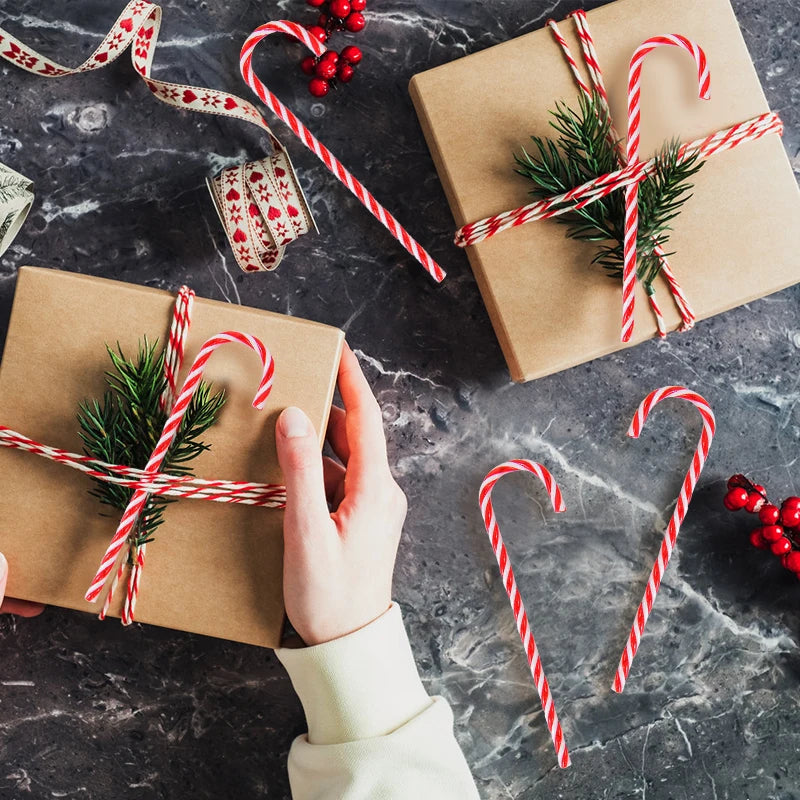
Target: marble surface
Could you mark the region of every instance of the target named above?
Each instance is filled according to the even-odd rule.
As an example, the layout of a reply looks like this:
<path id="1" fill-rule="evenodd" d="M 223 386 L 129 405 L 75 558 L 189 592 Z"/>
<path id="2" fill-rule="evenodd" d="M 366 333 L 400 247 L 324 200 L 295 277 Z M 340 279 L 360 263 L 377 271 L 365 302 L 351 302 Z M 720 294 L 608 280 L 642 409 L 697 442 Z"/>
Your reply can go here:
<path id="1" fill-rule="evenodd" d="M 0 333 L 6 329 L 16 267 L 29 263 L 170 288 L 187 281 L 206 296 L 316 319 L 345 328 L 383 405 L 392 462 L 411 505 L 397 566 L 396 591 L 427 688 L 452 702 L 458 734 L 484 798 L 787 800 L 800 797 L 800 585 L 776 561 L 747 547 L 748 520 L 720 510 L 723 482 L 733 471 L 748 470 L 779 496 L 798 492 L 800 288 L 790 289 L 698 325 L 693 333 L 645 345 L 525 386 L 511 384 L 466 260 L 450 243 L 452 220 L 406 91 L 411 74 L 534 29 L 580 5 L 573 0 L 383 0 L 370 8 L 365 62 L 351 87 L 321 104 L 307 95 L 290 47 L 280 42 L 265 48 L 256 61 L 280 94 L 413 230 L 451 272 L 438 288 L 311 155 L 294 142 L 289 145 L 323 232 L 299 242 L 276 274 L 245 278 L 231 256 L 203 183 L 219 167 L 262 154 L 260 135 L 238 123 L 182 114 L 152 100 L 125 59 L 98 73 L 49 82 L 0 65 L 0 160 L 35 180 L 37 203 L 22 233 L 0 263 Z M 285 762 L 291 739 L 304 729 L 303 711 L 271 652 L 150 627 L 101 624 L 89 616 L 51 608 L 38 620 L 0 619 L 0 798 L 288 798 Z M 624 695 L 610 693 L 612 671 L 699 429 L 694 411 L 675 407 L 659 412 L 637 444 L 623 435 L 634 404 L 650 389 L 669 383 L 683 383 L 706 394 L 716 410 L 721 428 Z M 532 480 L 509 478 L 496 491 L 497 504 L 572 752 L 574 768 L 559 771 L 476 505 L 477 488 L 486 469 L 513 455 L 548 462 L 566 489 L 569 511 L 555 519 Z M 237 69 L 238 48 L 248 32 L 271 17 L 311 18 L 301 1 L 215 3 L 167 0 L 156 75 L 243 92 Z M 786 120 L 785 147 L 800 171 L 800 6 L 796 0 L 733 0 L 770 103 Z M 44 51 L 76 64 L 89 53 L 123 4 L 100 0 L 0 0 L 0 23 Z"/>

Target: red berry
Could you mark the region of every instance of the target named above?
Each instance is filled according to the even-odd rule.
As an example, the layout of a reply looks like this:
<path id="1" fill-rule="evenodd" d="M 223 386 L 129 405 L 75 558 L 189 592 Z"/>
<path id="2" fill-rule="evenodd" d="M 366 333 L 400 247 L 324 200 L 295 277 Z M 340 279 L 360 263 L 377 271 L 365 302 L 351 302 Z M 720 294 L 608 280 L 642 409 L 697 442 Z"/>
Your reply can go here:
<path id="1" fill-rule="evenodd" d="M 327 95 L 329 91 L 329 84 L 327 80 L 315 76 L 309 83 L 309 90 L 312 95 L 316 97 L 323 97 Z"/>
<path id="2" fill-rule="evenodd" d="M 767 525 L 761 528 L 761 533 L 764 539 L 769 542 L 776 542 L 784 536 L 784 529 L 779 525 Z"/>
<path id="3" fill-rule="evenodd" d="M 351 65 L 356 65 L 361 62 L 363 55 L 361 49 L 353 45 L 348 45 L 341 51 L 341 57 Z"/>
<path id="4" fill-rule="evenodd" d="M 787 538 L 783 537 L 771 543 L 771 550 L 776 556 L 787 554 L 791 549 L 791 543 Z"/>
<path id="5" fill-rule="evenodd" d="M 745 508 L 748 512 L 755 513 L 759 512 L 761 508 L 766 502 L 766 497 L 755 491 L 749 493 L 748 499 Z"/>
<path id="6" fill-rule="evenodd" d="M 313 56 L 309 56 L 301 60 L 300 65 L 302 70 L 306 75 L 310 75 L 314 74 L 317 62 Z"/>
<path id="7" fill-rule="evenodd" d="M 320 58 L 324 61 L 329 61 L 335 64 L 338 63 L 340 56 L 336 51 L 328 49 Z"/>
<path id="8" fill-rule="evenodd" d="M 759 549 L 765 549 L 769 546 L 764 539 L 762 535 L 762 530 L 759 528 L 757 528 L 751 532 L 750 537 L 750 543 L 755 547 Z"/>
<path id="9" fill-rule="evenodd" d="M 330 19 L 329 15 L 325 13 L 321 13 L 318 17 L 317 24 L 324 28 L 328 25 Z"/>
<path id="10" fill-rule="evenodd" d="M 321 59 L 315 68 L 315 74 L 320 78 L 327 80 L 334 78 L 336 74 L 336 64 L 329 59 Z"/>
<path id="11" fill-rule="evenodd" d="M 780 517 L 781 513 L 777 506 L 770 504 L 766 504 L 759 510 L 759 518 L 762 523 L 766 525 L 773 525 L 777 523 Z"/>
<path id="12" fill-rule="evenodd" d="M 353 67 L 345 63 L 343 63 L 339 66 L 337 75 L 339 80 L 343 83 L 349 83 L 354 76 L 355 71 L 354 71 Z"/>
<path id="13" fill-rule="evenodd" d="M 306 0 L 307 4 L 313 7 L 319 7 L 323 5 L 326 0 Z"/>
<path id="14" fill-rule="evenodd" d="M 800 497 L 792 496 L 785 499 L 782 504 L 782 507 L 800 507 Z"/>
<path id="15" fill-rule="evenodd" d="M 363 15 L 359 12 L 351 12 L 345 21 L 345 28 L 351 32 L 359 32 L 363 30 L 366 24 L 366 21 Z"/>
<path id="16" fill-rule="evenodd" d="M 309 34 L 324 43 L 327 39 L 327 34 L 323 28 L 319 26 L 310 26 L 308 29 Z"/>
<path id="17" fill-rule="evenodd" d="M 728 510 L 735 511 L 744 508 L 748 501 L 748 493 L 744 488 L 738 487 L 729 490 L 726 494 L 723 501 L 725 506 Z"/>
<path id="18" fill-rule="evenodd" d="M 783 563 L 786 568 L 800 575 L 800 552 L 794 551 L 785 555 Z"/>
<path id="19" fill-rule="evenodd" d="M 800 507 L 784 506 L 780 509 L 780 516 L 781 522 L 785 527 L 794 528 L 800 526 Z"/>
<path id="20" fill-rule="evenodd" d="M 331 0 L 329 8 L 332 15 L 340 19 L 346 18 L 351 12 L 351 5 L 350 0 Z"/>
<path id="21" fill-rule="evenodd" d="M 350 0 L 351 11 L 356 12 L 363 12 L 367 6 L 366 0 Z"/>

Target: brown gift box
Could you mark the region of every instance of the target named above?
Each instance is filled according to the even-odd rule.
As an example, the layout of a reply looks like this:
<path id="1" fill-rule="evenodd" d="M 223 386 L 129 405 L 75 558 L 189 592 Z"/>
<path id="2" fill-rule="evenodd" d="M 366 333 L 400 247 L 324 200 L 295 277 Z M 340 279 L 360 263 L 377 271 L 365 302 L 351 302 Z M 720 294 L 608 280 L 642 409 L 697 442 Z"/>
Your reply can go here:
<path id="1" fill-rule="evenodd" d="M 545 28 L 413 77 L 410 92 L 458 227 L 530 202 L 528 181 L 514 174 L 513 153 L 530 144 L 530 135 L 553 136 L 549 112 L 560 99 L 577 109 L 579 90 L 551 31 Z M 710 158 L 695 178 L 693 194 L 676 220 L 669 244 L 670 262 L 698 317 L 703 319 L 800 282 L 800 193 L 779 136 L 771 135 Z M 547 375 L 620 349 L 621 281 L 610 279 L 602 268 L 590 264 L 597 246 L 565 238 L 566 227 L 550 219 L 510 229 L 467 250 L 471 265 L 514 380 L 523 381 Z M 625 136 L 628 63 L 636 47 L 651 36 L 677 32 L 697 42 L 707 53 L 711 76 L 711 101 L 698 100 L 695 63 L 687 53 L 671 47 L 658 48 L 645 60 L 642 83 L 642 159 L 653 154 L 668 140 L 690 141 L 757 116 L 769 109 L 728 0 L 620 0 L 587 13 L 619 135 Z M 643 289 L 637 286 L 634 345 L 654 335 L 657 328 Z M 678 327 L 679 318 L 663 280 L 656 283 L 669 330 Z M 573 22 L 559 23 L 576 58 L 581 53 Z"/>
<path id="2" fill-rule="evenodd" d="M 109 362 L 105 346 L 119 343 L 127 354 L 134 353 L 142 336 L 164 342 L 176 296 L 164 291 L 62 272 L 25 267 L 20 270 L 0 375 L 0 423 L 42 443 L 82 453 L 75 417 L 80 400 L 102 396 Z M 136 612 L 137 621 L 268 647 L 279 646 L 284 617 L 282 597 L 282 511 L 182 498 L 169 506 L 148 550 Z M 217 388 L 225 388 L 228 398 L 219 420 L 203 438 L 212 448 L 193 462 L 195 475 L 206 478 L 274 483 L 282 482 L 275 451 L 274 428 L 279 411 L 292 404 L 301 407 L 310 417 L 323 440 L 344 337 L 338 329 L 285 316 L 198 298 L 195 302 L 180 385 L 205 339 L 221 331 L 236 330 L 257 336 L 272 351 L 276 366 L 274 387 L 262 411 L 251 406 L 262 373 L 258 357 L 245 346 L 225 345 L 211 357 L 204 376 Z M 88 494 L 93 483 L 81 473 L 32 454 L 0 447 L 0 549 L 10 562 L 8 596 L 97 613 L 98 608 L 83 599 L 121 515 Z M 119 584 L 112 613 L 118 617 L 126 586 Z"/>

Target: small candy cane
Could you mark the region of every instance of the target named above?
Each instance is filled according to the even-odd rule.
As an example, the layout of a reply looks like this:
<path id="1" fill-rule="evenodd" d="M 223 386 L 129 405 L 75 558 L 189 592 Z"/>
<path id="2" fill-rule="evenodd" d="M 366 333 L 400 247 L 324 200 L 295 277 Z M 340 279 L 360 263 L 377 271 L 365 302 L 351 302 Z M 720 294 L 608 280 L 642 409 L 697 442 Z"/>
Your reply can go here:
<path id="1" fill-rule="evenodd" d="M 512 460 L 499 465 L 488 473 L 481 486 L 479 496 L 480 506 L 486 530 L 499 566 L 502 579 L 513 611 L 516 624 L 541 701 L 546 720 L 554 745 L 560 768 L 567 768 L 571 763 L 562 731 L 538 650 L 516 582 L 509 557 L 501 536 L 491 500 L 491 494 L 495 484 L 505 475 L 517 471 L 527 471 L 537 476 L 545 485 L 555 512 L 565 512 L 565 507 L 559 487 L 548 470 L 539 463 L 526 460 Z"/>
<path id="2" fill-rule="evenodd" d="M 640 129 L 640 89 L 642 65 L 647 55 L 659 46 L 676 46 L 689 52 L 695 60 L 698 74 L 699 95 L 701 99 L 710 99 L 710 77 L 705 52 L 697 45 L 682 35 L 671 34 L 649 38 L 636 49 L 630 63 L 628 87 L 628 122 L 627 158 L 630 165 L 639 161 Z M 623 303 L 621 341 L 626 342 L 630 341 L 634 328 L 634 317 L 638 229 L 638 183 L 631 183 L 625 190 L 625 213 L 623 281 L 622 299 Z"/>
<path id="3" fill-rule="evenodd" d="M 672 552 L 682 523 L 686 515 L 692 495 L 706 460 L 715 431 L 715 418 L 709 403 L 700 395 L 680 386 L 667 386 L 654 391 L 648 395 L 638 408 L 628 431 L 629 437 L 638 438 L 652 408 L 664 399 L 671 398 L 683 399 L 693 404 L 700 412 L 703 424 L 700 440 L 683 483 L 677 503 L 666 532 L 657 558 L 652 568 L 644 595 L 640 604 L 616 672 L 613 690 L 619 693 L 623 691 L 630 669 Z"/>

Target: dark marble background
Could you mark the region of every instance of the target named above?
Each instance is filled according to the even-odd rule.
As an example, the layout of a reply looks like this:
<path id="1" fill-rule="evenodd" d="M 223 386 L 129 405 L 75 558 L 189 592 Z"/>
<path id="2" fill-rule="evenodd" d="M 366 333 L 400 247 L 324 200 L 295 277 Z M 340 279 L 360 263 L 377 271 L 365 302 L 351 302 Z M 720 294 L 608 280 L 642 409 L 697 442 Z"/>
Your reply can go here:
<path id="1" fill-rule="evenodd" d="M 316 319 L 345 328 L 382 403 L 393 464 L 411 504 L 396 574 L 396 590 L 426 685 L 452 702 L 461 743 L 485 798 L 636 798 L 640 800 L 787 800 L 800 797 L 800 584 L 773 559 L 747 546 L 748 521 L 720 510 L 724 479 L 746 469 L 779 497 L 796 492 L 800 410 L 798 287 L 697 325 L 696 329 L 523 386 L 511 384 L 466 260 L 451 244 L 452 220 L 407 94 L 411 75 L 561 18 L 579 1 L 372 0 L 367 32 L 354 39 L 367 53 L 355 82 L 323 103 L 307 95 L 293 46 L 273 41 L 257 55 L 258 70 L 451 272 L 438 288 L 339 183 L 281 127 L 323 233 L 294 244 L 278 273 L 245 277 L 234 262 L 203 183 L 223 165 L 260 156 L 264 143 L 256 130 L 235 122 L 178 112 L 154 101 L 125 60 L 92 74 L 48 82 L 0 65 L 0 160 L 35 180 L 36 209 L 0 265 L 0 333 L 5 331 L 17 266 L 36 264 L 173 289 L 187 281 L 206 296 Z M 0 619 L 0 798 L 288 798 L 285 762 L 291 739 L 304 729 L 303 714 L 281 667 L 269 651 L 148 627 L 129 628 L 52 608 L 36 621 Z M 624 696 L 609 692 L 616 660 L 699 430 L 696 412 L 676 405 L 658 412 L 637 444 L 623 436 L 634 406 L 648 390 L 679 382 L 705 393 L 717 412 L 720 430 Z M 572 753 L 574 767 L 559 771 L 476 504 L 477 487 L 488 468 L 513 455 L 549 463 L 565 490 L 570 510 L 556 520 L 532 480 L 509 478 L 495 494 Z M 155 75 L 246 93 L 238 73 L 238 50 L 246 34 L 268 18 L 312 19 L 302 1 L 217 3 L 167 0 Z M 800 172 L 800 4 L 795 0 L 733 0 L 770 103 L 786 121 L 785 146 Z M 123 5 L 102 0 L 0 0 L 0 23 L 35 46 L 74 65 L 90 53 Z"/>

